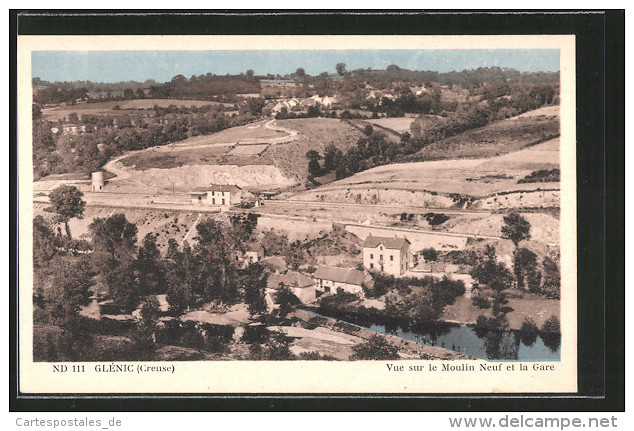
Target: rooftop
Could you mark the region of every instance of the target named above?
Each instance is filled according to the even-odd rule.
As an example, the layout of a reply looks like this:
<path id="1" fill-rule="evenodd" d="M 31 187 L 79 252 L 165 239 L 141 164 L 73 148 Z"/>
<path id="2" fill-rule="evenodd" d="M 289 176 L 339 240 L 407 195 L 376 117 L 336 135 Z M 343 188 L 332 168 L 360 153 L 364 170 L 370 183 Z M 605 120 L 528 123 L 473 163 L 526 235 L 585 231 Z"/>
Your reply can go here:
<path id="1" fill-rule="evenodd" d="M 365 278 L 364 272 L 355 269 L 325 266 L 320 266 L 314 274 L 315 278 L 356 285 L 362 285 Z"/>
<path id="2" fill-rule="evenodd" d="M 260 261 L 261 264 L 273 269 L 274 270 L 282 271 L 286 270 L 287 266 L 285 259 L 279 256 L 271 256 L 265 258 L 261 260 Z"/>
<path id="3" fill-rule="evenodd" d="M 288 287 L 297 287 L 301 288 L 311 286 L 315 284 L 313 279 L 301 273 L 294 271 L 288 271 L 284 274 L 270 274 L 267 280 L 267 287 L 275 289 L 279 288 L 279 284 L 282 283 Z"/>
<path id="4" fill-rule="evenodd" d="M 375 248 L 381 244 L 387 249 L 395 249 L 399 250 L 406 244 L 412 244 L 405 238 L 391 237 L 383 237 L 373 236 L 369 235 L 366 239 L 362 247 Z"/>
<path id="5" fill-rule="evenodd" d="M 221 191 L 236 192 L 241 190 L 241 188 L 235 185 L 218 185 L 212 184 L 212 185 L 200 187 L 196 187 L 190 190 L 190 193 L 205 193 L 209 191 Z"/>

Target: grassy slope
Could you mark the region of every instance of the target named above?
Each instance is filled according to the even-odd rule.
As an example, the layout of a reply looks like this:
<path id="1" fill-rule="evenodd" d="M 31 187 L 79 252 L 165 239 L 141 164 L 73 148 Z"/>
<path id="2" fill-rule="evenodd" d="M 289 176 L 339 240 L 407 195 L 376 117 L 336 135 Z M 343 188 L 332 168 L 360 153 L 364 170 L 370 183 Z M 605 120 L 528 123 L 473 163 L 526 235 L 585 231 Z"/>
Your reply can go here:
<path id="1" fill-rule="evenodd" d="M 559 136 L 559 116 L 525 116 L 499 121 L 481 128 L 468 131 L 452 137 L 435 142 L 425 147 L 416 153 L 405 157 L 399 161 L 408 162 L 462 158 L 477 158 L 490 157 L 515 151 Z"/>
<path id="2" fill-rule="evenodd" d="M 143 151 L 121 160 L 125 166 L 136 165 L 137 170 L 156 168 L 166 169 L 187 165 L 272 165 L 278 167 L 285 176 L 302 180 L 306 178 L 308 162 L 305 155 L 309 150 L 314 149 L 323 154 L 326 145 L 333 143 L 344 151 L 355 143 L 363 134 L 354 128 L 336 119 L 317 118 L 313 119 L 298 119 L 277 121 L 280 127 L 298 131 L 299 135 L 290 143 L 270 145 L 262 154 L 239 154 L 239 152 L 231 152 L 232 146 L 211 146 L 207 145 L 231 142 L 241 139 L 276 138 L 285 134 L 262 127 L 263 121 L 252 125 L 233 128 L 208 136 L 192 138 L 197 140 L 193 148 L 182 149 L 167 146 Z"/>
<path id="3" fill-rule="evenodd" d="M 536 170 L 559 168 L 559 138 L 536 144 L 546 138 L 559 135 L 559 120 L 555 106 L 526 113 L 519 117 L 500 121 L 482 128 L 469 131 L 429 145 L 417 153 L 404 158 L 402 162 L 377 167 L 316 189 L 309 193 L 324 192 L 331 190 L 357 188 L 371 189 L 376 188 L 453 193 L 475 196 L 487 196 L 495 193 L 518 190 L 558 189 L 558 182 L 518 184 L 518 180 Z"/>
<path id="4" fill-rule="evenodd" d="M 193 106 L 218 105 L 219 103 L 215 102 L 196 100 L 166 99 L 140 99 L 138 100 L 130 100 L 112 101 L 92 103 L 85 103 L 74 105 L 64 105 L 52 108 L 44 108 L 42 111 L 42 116 L 44 120 L 53 121 L 66 117 L 67 118 L 70 113 L 100 115 L 110 114 L 115 115 L 122 113 L 113 109 L 117 104 L 122 110 L 129 109 L 149 109 L 156 105 L 163 107 L 167 107 L 171 105 L 191 107 Z"/>

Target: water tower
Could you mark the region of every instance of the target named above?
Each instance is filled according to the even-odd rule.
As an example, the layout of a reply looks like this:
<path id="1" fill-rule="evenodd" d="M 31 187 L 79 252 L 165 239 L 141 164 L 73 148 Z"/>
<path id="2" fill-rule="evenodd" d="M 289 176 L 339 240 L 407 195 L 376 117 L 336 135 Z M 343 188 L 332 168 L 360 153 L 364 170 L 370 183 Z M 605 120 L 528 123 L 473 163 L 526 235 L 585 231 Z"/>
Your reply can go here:
<path id="1" fill-rule="evenodd" d="M 103 173 L 102 171 L 98 171 L 96 172 L 92 172 L 91 176 L 92 180 L 91 184 L 91 188 L 93 192 L 99 192 L 103 191 L 104 185 L 104 178 Z"/>

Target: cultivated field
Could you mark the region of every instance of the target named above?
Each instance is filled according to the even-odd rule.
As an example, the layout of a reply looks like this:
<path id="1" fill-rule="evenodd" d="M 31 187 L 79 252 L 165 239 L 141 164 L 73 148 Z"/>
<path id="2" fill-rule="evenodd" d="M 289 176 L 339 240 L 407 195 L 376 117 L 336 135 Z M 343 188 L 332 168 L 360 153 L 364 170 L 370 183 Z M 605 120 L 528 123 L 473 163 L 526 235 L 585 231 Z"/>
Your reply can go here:
<path id="1" fill-rule="evenodd" d="M 309 199 L 317 195 L 324 196 L 323 200 L 329 201 L 329 194 L 337 195 L 342 190 L 353 196 L 361 190 L 378 191 L 378 202 L 383 202 L 380 197 L 382 190 L 422 191 L 447 194 L 455 193 L 472 196 L 488 196 L 496 193 L 519 190 L 558 189 L 558 182 L 518 184 L 517 181 L 536 170 L 559 168 L 559 139 L 554 139 L 547 142 L 505 155 L 489 158 L 429 161 L 425 162 L 391 164 L 364 171 L 342 180 L 301 194 L 297 198 Z M 420 197 L 412 196 L 414 201 L 401 203 L 414 206 Z M 382 192 L 387 197 L 392 192 Z M 437 201 L 443 197 L 436 197 Z"/>
<path id="2" fill-rule="evenodd" d="M 470 130 L 452 137 L 435 142 L 426 146 L 417 153 L 404 157 L 402 161 L 409 162 L 450 159 L 491 157 L 519 150 L 525 147 L 557 137 L 560 132 L 559 117 L 555 115 L 550 116 L 544 115 L 534 115 L 522 117 L 516 117 L 496 122 L 481 128 Z"/>
<path id="3" fill-rule="evenodd" d="M 344 151 L 355 143 L 363 134 L 353 127 L 336 119 L 314 118 L 261 122 L 229 129 L 210 135 L 195 137 L 176 143 L 132 153 L 118 162 L 119 167 L 125 169 L 137 185 L 146 184 L 150 187 L 170 187 L 173 181 L 177 190 L 186 191 L 191 187 L 217 182 L 224 184 L 236 184 L 242 187 L 261 190 L 284 188 L 303 183 L 307 175 L 307 151 L 314 149 L 322 153 L 326 145 L 333 143 Z"/>
<path id="4" fill-rule="evenodd" d="M 268 144 L 254 144 L 252 145 L 238 145 L 228 152 L 228 155 L 237 156 L 235 155 L 242 156 L 252 156 L 256 155 L 258 156 L 266 150 L 269 146 Z"/>
<path id="5" fill-rule="evenodd" d="M 555 105 L 553 106 L 545 106 L 541 108 L 523 113 L 518 116 L 512 118 L 512 119 L 517 118 L 527 118 L 539 116 L 560 116 L 560 105 Z"/>
<path id="6" fill-rule="evenodd" d="M 201 164 L 205 164 L 215 157 L 227 154 L 231 147 L 220 145 L 215 146 L 207 146 L 196 149 L 153 147 L 148 149 L 131 155 L 120 160 L 121 165 L 140 171 L 154 168 L 159 169 L 168 169 L 186 165 Z"/>
<path id="7" fill-rule="evenodd" d="M 189 107 L 198 107 L 208 105 L 226 105 L 230 107 L 234 105 L 209 101 L 172 99 L 140 99 L 138 100 L 130 100 L 112 101 L 92 103 L 82 103 L 75 105 L 67 105 L 51 108 L 46 108 L 42 109 L 42 116 L 44 120 L 53 121 L 57 121 L 65 117 L 67 118 L 70 113 L 99 115 L 110 114 L 117 114 L 117 110 L 112 109 L 118 105 L 121 110 L 134 109 L 150 109 L 157 105 L 164 108 L 171 105 Z"/>
<path id="8" fill-rule="evenodd" d="M 368 119 L 367 122 L 376 125 L 390 129 L 398 133 L 410 132 L 410 127 L 413 122 L 416 118 L 400 117 L 396 117 L 394 118 Z"/>
<path id="9" fill-rule="evenodd" d="M 199 136 L 182 141 L 176 144 L 176 146 L 194 147 L 198 146 L 220 144 L 257 143 L 266 143 L 273 139 L 277 140 L 288 137 L 291 141 L 292 134 L 271 124 L 273 122 L 261 121 L 258 122 L 249 124 L 244 126 L 234 127 L 209 135 Z"/>

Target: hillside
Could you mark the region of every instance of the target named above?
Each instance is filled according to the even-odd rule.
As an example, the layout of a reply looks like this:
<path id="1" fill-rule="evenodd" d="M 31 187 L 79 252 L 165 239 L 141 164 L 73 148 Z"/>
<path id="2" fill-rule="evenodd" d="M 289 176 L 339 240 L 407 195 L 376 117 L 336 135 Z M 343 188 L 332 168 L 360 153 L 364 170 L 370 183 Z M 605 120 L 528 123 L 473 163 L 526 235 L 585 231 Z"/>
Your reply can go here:
<path id="1" fill-rule="evenodd" d="M 152 188 L 173 187 L 178 190 L 187 190 L 193 186 L 204 185 L 212 182 L 236 184 L 244 188 L 255 190 L 283 189 L 295 185 L 303 185 L 306 179 L 308 162 L 305 154 L 312 149 L 323 152 L 326 145 L 333 143 L 344 151 L 355 144 L 362 135 L 358 130 L 337 119 L 313 118 L 259 122 L 229 129 L 213 134 L 191 138 L 177 143 L 130 153 L 118 161 L 110 162 L 106 169 L 116 163 L 117 171 L 126 171 L 135 188 L 142 183 Z M 119 188 L 129 185 L 115 182 Z"/>
<path id="2" fill-rule="evenodd" d="M 152 109 L 155 105 L 164 108 L 173 105 L 179 107 L 183 106 L 188 107 L 198 107 L 208 105 L 226 105 L 232 107 L 232 104 L 224 104 L 216 102 L 199 100 L 169 99 L 135 99 L 133 100 L 109 101 L 90 103 L 82 103 L 74 105 L 63 105 L 55 107 L 42 109 L 42 119 L 49 121 L 57 121 L 64 118 L 68 118 L 71 113 L 75 113 L 80 116 L 83 114 L 100 115 L 108 114 L 113 115 L 117 114 L 121 110 L 137 110 Z M 121 109 L 120 110 L 112 109 L 117 106 Z"/>
<path id="3" fill-rule="evenodd" d="M 533 191 L 539 189 L 559 189 L 559 182 L 538 183 L 518 183 L 519 180 L 537 170 L 559 168 L 559 139 L 555 139 L 518 151 L 491 158 L 428 161 L 424 162 L 390 164 L 367 170 L 342 180 L 296 195 L 294 199 L 303 199 L 339 202 L 376 203 L 448 207 L 459 203 L 458 196 L 487 197 L 496 194 L 517 191 Z"/>
<path id="4" fill-rule="evenodd" d="M 470 130 L 451 137 L 434 142 L 426 146 L 416 153 L 401 158 L 400 162 L 415 162 L 419 161 L 470 158 L 481 158 L 495 156 L 519 150 L 525 147 L 557 137 L 560 133 L 559 116 L 557 112 L 545 111 L 541 108 L 539 113 L 532 111 L 519 116 L 499 121 L 480 128 Z"/>

